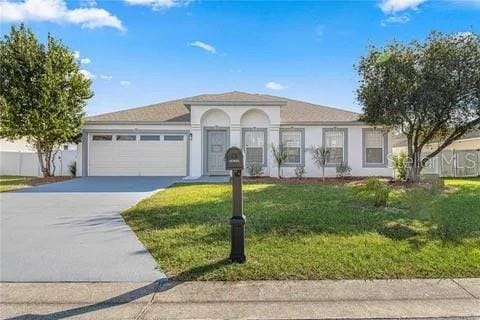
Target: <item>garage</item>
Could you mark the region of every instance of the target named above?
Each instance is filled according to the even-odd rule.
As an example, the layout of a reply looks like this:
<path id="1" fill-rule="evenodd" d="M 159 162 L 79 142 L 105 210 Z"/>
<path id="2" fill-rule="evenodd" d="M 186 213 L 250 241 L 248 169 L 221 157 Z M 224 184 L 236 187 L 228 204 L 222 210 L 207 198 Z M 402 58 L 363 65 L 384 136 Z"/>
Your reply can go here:
<path id="1" fill-rule="evenodd" d="M 123 133 L 89 133 L 88 168 L 88 175 L 93 176 L 187 176 L 187 140 L 184 134 L 167 134 L 147 133 L 143 134 Z"/>

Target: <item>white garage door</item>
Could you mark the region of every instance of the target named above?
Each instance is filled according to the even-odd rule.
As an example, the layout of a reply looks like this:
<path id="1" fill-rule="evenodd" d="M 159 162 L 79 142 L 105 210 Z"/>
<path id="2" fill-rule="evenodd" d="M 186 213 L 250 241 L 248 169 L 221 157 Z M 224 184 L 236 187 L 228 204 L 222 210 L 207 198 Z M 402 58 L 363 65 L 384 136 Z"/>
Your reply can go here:
<path id="1" fill-rule="evenodd" d="M 96 133 L 89 136 L 89 147 L 88 160 L 89 164 L 88 175 L 95 176 L 186 176 L 187 156 L 186 139 L 184 135 L 170 134 L 98 134 Z"/>

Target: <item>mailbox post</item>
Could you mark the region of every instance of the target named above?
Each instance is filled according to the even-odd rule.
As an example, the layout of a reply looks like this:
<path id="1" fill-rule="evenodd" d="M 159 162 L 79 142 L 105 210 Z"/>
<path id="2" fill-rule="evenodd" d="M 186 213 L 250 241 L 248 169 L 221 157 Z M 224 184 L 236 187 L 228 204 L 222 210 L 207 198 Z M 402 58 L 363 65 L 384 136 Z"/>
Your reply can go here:
<path id="1" fill-rule="evenodd" d="M 244 156 L 242 150 L 236 147 L 232 147 L 227 150 L 225 157 L 226 170 L 232 170 L 232 177 L 233 211 L 230 221 L 231 227 L 231 246 L 230 261 L 242 263 L 246 261 L 245 251 L 245 217 L 243 214 L 243 204 L 242 181 L 242 171 L 244 168 Z"/>

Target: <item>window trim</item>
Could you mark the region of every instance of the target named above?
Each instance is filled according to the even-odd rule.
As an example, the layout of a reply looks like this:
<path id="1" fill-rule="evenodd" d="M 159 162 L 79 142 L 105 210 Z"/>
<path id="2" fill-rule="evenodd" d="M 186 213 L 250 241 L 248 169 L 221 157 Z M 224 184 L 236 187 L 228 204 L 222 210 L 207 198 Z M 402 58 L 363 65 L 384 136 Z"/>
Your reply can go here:
<path id="1" fill-rule="evenodd" d="M 245 153 L 245 157 L 246 157 L 246 153 L 245 136 L 246 132 L 255 132 L 262 131 L 264 134 L 264 144 L 263 149 L 264 147 L 263 154 L 263 162 L 262 166 L 267 168 L 268 164 L 268 158 L 267 160 L 268 154 L 267 150 L 268 140 L 268 134 L 267 136 L 268 131 L 267 128 L 262 128 L 251 127 L 247 128 L 242 128 L 242 149 Z"/>
<path id="2" fill-rule="evenodd" d="M 299 132 L 301 137 L 300 142 L 300 162 L 298 163 L 286 162 L 282 163 L 282 167 L 292 167 L 305 166 L 305 128 L 280 128 L 279 133 L 279 143 L 282 144 L 282 134 L 285 132 Z"/>
<path id="3" fill-rule="evenodd" d="M 348 128 L 338 128 L 334 127 L 332 128 L 323 128 L 322 131 L 322 147 L 323 145 L 326 149 L 326 133 L 329 132 L 333 132 L 342 131 L 344 135 L 343 157 L 343 163 L 348 166 Z M 338 167 L 336 166 L 340 164 L 338 163 L 327 163 L 325 167 Z"/>
<path id="4" fill-rule="evenodd" d="M 386 168 L 388 165 L 388 133 L 383 130 L 374 128 L 362 128 L 362 167 L 367 168 Z M 372 131 L 378 131 L 383 133 L 384 140 L 383 141 L 383 163 L 367 163 L 366 158 L 366 136 L 367 132 L 371 132 Z"/>

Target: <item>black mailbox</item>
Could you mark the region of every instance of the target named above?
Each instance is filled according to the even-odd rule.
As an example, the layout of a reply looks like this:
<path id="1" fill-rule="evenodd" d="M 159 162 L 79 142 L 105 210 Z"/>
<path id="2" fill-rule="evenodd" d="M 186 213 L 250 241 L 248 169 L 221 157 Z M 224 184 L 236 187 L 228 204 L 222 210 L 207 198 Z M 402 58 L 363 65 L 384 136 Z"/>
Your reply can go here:
<path id="1" fill-rule="evenodd" d="M 244 157 L 243 152 L 240 148 L 236 147 L 232 147 L 227 150 L 225 157 L 226 170 L 240 170 L 244 169 Z"/>
<path id="2" fill-rule="evenodd" d="M 231 228 L 231 245 L 230 260 L 233 262 L 237 262 L 242 263 L 246 261 L 245 250 L 245 217 L 243 214 L 243 203 L 242 180 L 242 171 L 244 168 L 244 155 L 241 149 L 236 147 L 231 147 L 226 152 L 225 156 L 226 170 L 232 170 L 232 216 L 230 220 Z"/>

